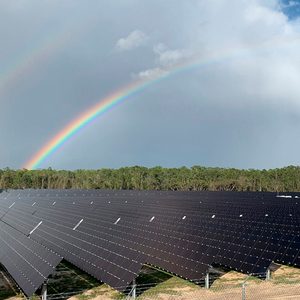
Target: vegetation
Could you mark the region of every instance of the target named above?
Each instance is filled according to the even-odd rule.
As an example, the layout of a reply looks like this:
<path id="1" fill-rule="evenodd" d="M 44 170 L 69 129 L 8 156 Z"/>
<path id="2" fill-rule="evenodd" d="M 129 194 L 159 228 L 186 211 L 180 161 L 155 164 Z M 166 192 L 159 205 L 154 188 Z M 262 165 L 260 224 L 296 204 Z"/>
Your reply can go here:
<path id="1" fill-rule="evenodd" d="M 201 190 L 224 191 L 300 191 L 300 167 L 296 166 L 291 166 L 283 168 L 266 170 L 256 170 L 254 169 L 244 170 L 229 168 L 210 168 L 198 166 L 175 168 L 166 168 L 158 167 L 150 168 L 136 166 L 117 169 L 81 170 L 72 171 L 47 169 L 41 170 L 14 170 L 7 168 L 0 171 L 0 189 L 32 188 L 49 189 L 67 189 L 72 188 L 79 189 L 128 189 L 151 190 L 180 190 L 184 191 L 189 190 L 197 191 Z"/>
<path id="2" fill-rule="evenodd" d="M 3 300 L 1 299 L 6 299 L 17 295 L 15 293 L 13 290 L 9 289 L 0 288 L 0 299 Z"/>
<path id="3" fill-rule="evenodd" d="M 74 294 L 78 291 L 83 291 L 92 289 L 101 285 L 98 280 L 81 270 L 67 261 L 63 260 L 56 268 L 56 270 L 49 278 L 47 285 L 48 293 L 51 294 L 59 295 L 60 300 L 68 299 L 72 294 Z"/>

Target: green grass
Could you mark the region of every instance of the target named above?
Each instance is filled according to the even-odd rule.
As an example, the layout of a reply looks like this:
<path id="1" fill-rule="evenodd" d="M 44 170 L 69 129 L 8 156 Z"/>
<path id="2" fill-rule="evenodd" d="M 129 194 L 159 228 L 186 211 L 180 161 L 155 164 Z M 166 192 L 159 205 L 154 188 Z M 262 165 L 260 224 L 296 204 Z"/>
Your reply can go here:
<path id="1" fill-rule="evenodd" d="M 40 297 L 36 295 L 31 296 L 29 299 L 32 300 L 40 300 Z M 23 297 L 22 296 L 22 298 L 23 298 Z"/>
<path id="2" fill-rule="evenodd" d="M 6 299 L 11 297 L 16 296 L 15 292 L 11 289 L 0 289 L 0 300 Z"/>

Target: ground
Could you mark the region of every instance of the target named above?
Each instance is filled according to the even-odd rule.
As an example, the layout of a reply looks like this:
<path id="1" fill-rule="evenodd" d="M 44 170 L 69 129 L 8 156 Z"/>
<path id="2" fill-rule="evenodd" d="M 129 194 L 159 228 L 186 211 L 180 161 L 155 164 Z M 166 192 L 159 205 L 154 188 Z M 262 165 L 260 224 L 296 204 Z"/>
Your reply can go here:
<path id="1" fill-rule="evenodd" d="M 18 291 L 17 289 L 11 282 L 5 273 L 5 271 L 4 270 L 0 268 L 0 299 L 5 299 L 9 298 L 14 299 L 12 298 L 18 295 Z"/>

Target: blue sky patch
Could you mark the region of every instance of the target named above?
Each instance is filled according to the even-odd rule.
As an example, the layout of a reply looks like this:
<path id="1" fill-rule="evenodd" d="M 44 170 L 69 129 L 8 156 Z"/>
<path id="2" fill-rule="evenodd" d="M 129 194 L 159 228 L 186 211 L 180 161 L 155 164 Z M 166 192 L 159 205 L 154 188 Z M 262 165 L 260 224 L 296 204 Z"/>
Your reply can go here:
<path id="1" fill-rule="evenodd" d="M 283 0 L 280 2 L 282 2 L 281 6 L 282 10 L 290 19 L 294 19 L 299 17 L 300 15 L 300 0 Z"/>

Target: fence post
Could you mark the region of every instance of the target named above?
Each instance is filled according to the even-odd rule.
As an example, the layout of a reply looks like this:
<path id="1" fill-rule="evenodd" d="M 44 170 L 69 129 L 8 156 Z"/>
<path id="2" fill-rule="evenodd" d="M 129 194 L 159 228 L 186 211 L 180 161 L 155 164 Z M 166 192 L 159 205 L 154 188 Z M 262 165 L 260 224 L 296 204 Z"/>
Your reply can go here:
<path id="1" fill-rule="evenodd" d="M 205 280 L 205 288 L 208 289 L 209 289 L 210 285 L 209 287 L 209 273 L 210 272 L 206 273 Z"/>
<path id="2" fill-rule="evenodd" d="M 270 280 L 271 278 L 271 271 L 269 267 L 266 272 L 266 280 Z"/>
<path id="3" fill-rule="evenodd" d="M 45 281 L 42 286 L 42 290 L 41 294 L 43 294 L 41 296 L 42 300 L 47 300 L 47 284 Z"/>
<path id="4" fill-rule="evenodd" d="M 134 278 L 132 288 L 132 298 L 135 299 L 136 299 L 136 282 Z"/>
<path id="5" fill-rule="evenodd" d="M 136 287 L 137 287 L 135 279 L 133 279 L 132 284 L 132 288 L 128 294 L 126 298 L 126 300 L 135 299 L 136 299 Z"/>
<path id="6" fill-rule="evenodd" d="M 251 276 L 253 275 L 251 274 L 249 274 L 247 278 L 246 278 L 242 284 L 242 300 L 246 300 L 246 289 L 247 281 L 250 277 Z"/>
<path id="7" fill-rule="evenodd" d="M 246 300 L 246 284 L 245 281 L 242 285 L 242 300 Z"/>

